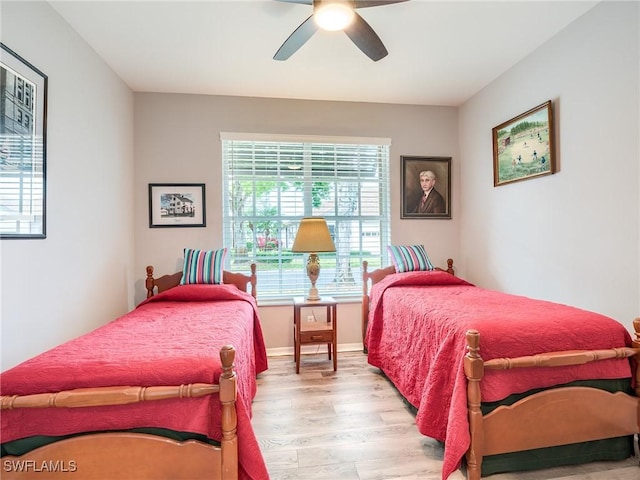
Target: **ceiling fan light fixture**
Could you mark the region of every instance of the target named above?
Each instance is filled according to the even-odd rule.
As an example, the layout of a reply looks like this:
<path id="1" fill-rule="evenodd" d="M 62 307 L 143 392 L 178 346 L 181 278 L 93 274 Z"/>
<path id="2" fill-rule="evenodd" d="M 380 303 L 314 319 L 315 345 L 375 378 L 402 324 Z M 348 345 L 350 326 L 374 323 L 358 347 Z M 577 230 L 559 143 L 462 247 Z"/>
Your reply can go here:
<path id="1" fill-rule="evenodd" d="M 355 17 L 355 13 L 353 6 L 350 2 L 338 1 L 334 2 L 324 1 L 317 5 L 314 11 L 314 20 L 319 27 L 328 31 L 336 31 L 343 30 L 351 24 Z"/>

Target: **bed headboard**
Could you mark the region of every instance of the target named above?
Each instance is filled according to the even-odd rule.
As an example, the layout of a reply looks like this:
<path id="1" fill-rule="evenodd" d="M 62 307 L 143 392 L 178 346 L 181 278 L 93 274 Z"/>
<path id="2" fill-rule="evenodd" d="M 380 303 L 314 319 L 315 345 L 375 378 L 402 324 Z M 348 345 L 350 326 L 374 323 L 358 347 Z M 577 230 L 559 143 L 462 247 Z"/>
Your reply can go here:
<path id="1" fill-rule="evenodd" d="M 250 266 L 251 274 L 249 275 L 237 272 L 223 271 L 223 284 L 232 284 L 242 291 L 250 293 L 255 299 L 257 295 L 257 287 L 256 264 L 252 263 Z M 165 275 L 158 278 L 153 278 L 154 266 L 146 266 L 146 276 L 145 285 L 147 292 L 147 298 L 154 296 L 156 287 L 159 293 L 179 285 L 182 276 L 182 272 L 177 272 L 173 274 Z M 250 284 L 250 290 L 247 289 Z"/>
<path id="2" fill-rule="evenodd" d="M 371 286 L 380 281 L 388 275 L 391 274 L 396 273 L 395 267 L 392 265 L 387 267 L 374 270 L 370 272 L 368 270 L 368 261 L 362 261 L 363 283 L 363 296 L 368 296 L 369 281 L 371 282 Z M 449 258 L 447 261 L 447 269 L 437 267 L 433 268 L 438 271 L 444 271 L 453 275 L 455 275 L 453 264 L 453 259 Z"/>

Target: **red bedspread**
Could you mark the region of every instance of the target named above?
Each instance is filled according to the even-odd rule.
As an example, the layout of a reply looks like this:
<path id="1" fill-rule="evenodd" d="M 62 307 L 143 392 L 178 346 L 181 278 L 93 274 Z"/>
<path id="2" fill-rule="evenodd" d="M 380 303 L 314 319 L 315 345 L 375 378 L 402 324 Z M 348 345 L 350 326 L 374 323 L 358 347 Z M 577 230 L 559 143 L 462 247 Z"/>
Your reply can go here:
<path id="1" fill-rule="evenodd" d="M 369 319 L 365 342 L 367 346 L 369 363 L 381 369 L 397 387 L 400 392 L 417 410 L 416 422 L 421 433 L 445 443 L 443 480 L 457 469 L 470 444 L 470 437 L 467 410 L 466 380 L 463 369 L 463 359 L 466 352 L 466 331 L 471 328 L 480 331 L 480 353 L 484 360 L 530 355 L 551 351 L 604 349 L 631 345 L 631 336 L 619 322 L 604 316 L 569 306 L 481 289 L 447 273 L 434 271 L 397 274 L 388 276 L 372 288 Z M 522 393 L 534 388 L 547 387 L 576 380 L 625 378 L 632 376 L 628 360 L 608 360 L 585 365 L 557 368 L 536 368 L 501 371 L 486 371 L 481 385 L 482 401 L 498 401 L 513 393 Z"/>
<path id="2" fill-rule="evenodd" d="M 250 422 L 252 401 L 256 392 L 256 374 L 267 369 L 267 358 L 256 303 L 253 297 L 230 285 L 186 285 L 173 288 L 141 303 L 135 310 L 87 334 L 59 346 L 0 374 L 1 395 L 22 395 L 87 387 L 135 385 L 146 386 L 197 383 L 216 383 L 221 372 L 219 350 L 229 343 L 236 348 L 235 367 L 237 375 L 237 408 L 240 472 L 241 478 L 268 479 L 267 470 Z M 68 409 L 20 409 L 1 412 L 2 442 L 38 435 L 63 435 L 91 431 L 120 430 L 144 427 L 154 427 L 201 434 L 220 442 L 220 405 L 217 395 L 200 398 L 164 400 L 127 405 Z"/>

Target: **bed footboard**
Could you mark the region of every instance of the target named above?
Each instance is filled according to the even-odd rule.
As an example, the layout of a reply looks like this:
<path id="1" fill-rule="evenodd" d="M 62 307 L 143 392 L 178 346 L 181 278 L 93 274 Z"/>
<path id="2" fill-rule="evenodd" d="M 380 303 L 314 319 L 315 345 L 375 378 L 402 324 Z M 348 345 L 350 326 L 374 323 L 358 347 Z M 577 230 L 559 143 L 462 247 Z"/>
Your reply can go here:
<path id="1" fill-rule="evenodd" d="M 468 410 L 471 438 L 471 443 L 467 456 L 467 475 L 469 480 L 480 480 L 483 456 L 610 438 L 640 433 L 640 330 L 640 317 L 633 321 L 636 337 L 631 348 L 627 347 L 603 350 L 556 352 L 525 357 L 496 359 L 484 362 L 479 354 L 480 335 L 476 330 L 467 331 L 467 353 L 464 360 L 465 374 L 468 380 Z M 527 397 L 510 406 L 501 406 L 484 417 L 480 409 L 481 400 L 480 383 L 485 369 L 504 369 L 534 367 L 552 367 L 583 364 L 589 362 L 615 358 L 628 358 L 635 357 L 636 395 L 619 392 L 613 393 L 587 387 L 569 387 L 542 391 Z"/>
<path id="2" fill-rule="evenodd" d="M 106 478 L 137 479 L 170 479 L 181 480 L 238 478 L 223 475 L 221 470 L 213 467 L 224 464 L 221 449 L 195 440 L 183 442 L 147 434 L 129 433 L 104 433 L 74 437 L 44 446 L 20 457 L 2 457 L 2 479 L 34 480 L 43 479 L 52 480 L 78 478 L 85 480 L 102 480 Z"/>
<path id="3" fill-rule="evenodd" d="M 2 478 L 10 480 L 76 478 L 87 480 L 110 478 L 132 478 L 150 480 L 165 479 L 201 479 L 238 480 L 238 449 L 236 403 L 236 375 L 234 371 L 235 349 L 231 346 L 226 346 L 221 349 L 222 372 L 219 378 L 219 384 L 201 384 L 149 387 L 129 386 L 89 388 L 21 396 L 1 396 L 0 401 L 2 410 L 21 408 L 77 408 L 134 403 L 172 398 L 196 397 L 218 393 L 222 405 L 221 422 L 222 438 L 219 447 L 192 440 L 182 442 L 147 434 L 123 432 L 84 434 L 46 445 L 21 456 L 6 456 L 2 458 Z"/>

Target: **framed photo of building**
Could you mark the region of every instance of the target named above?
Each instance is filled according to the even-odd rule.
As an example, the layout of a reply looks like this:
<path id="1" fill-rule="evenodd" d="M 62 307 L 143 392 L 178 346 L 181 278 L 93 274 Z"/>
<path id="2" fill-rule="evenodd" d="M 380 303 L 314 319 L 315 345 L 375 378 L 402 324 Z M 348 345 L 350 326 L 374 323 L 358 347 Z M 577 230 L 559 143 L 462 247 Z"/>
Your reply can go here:
<path id="1" fill-rule="evenodd" d="M 46 239 L 46 145 L 47 89 L 48 77 L 34 66 L 4 44 L 0 43 L 0 203 L 2 214 L 0 218 L 0 239 Z"/>
<path id="2" fill-rule="evenodd" d="M 149 228 L 164 227 L 206 227 L 205 204 L 205 184 L 179 183 L 175 184 L 163 183 L 149 184 Z"/>
<path id="3" fill-rule="evenodd" d="M 401 189 L 402 204 L 401 219 L 417 218 L 451 219 L 451 157 L 439 157 L 401 156 Z"/>
<path id="4" fill-rule="evenodd" d="M 497 126 L 492 129 L 494 178 L 494 187 L 514 182 L 552 174 L 556 172 L 556 161 L 554 151 L 554 133 L 551 100 L 527 111 Z"/>

